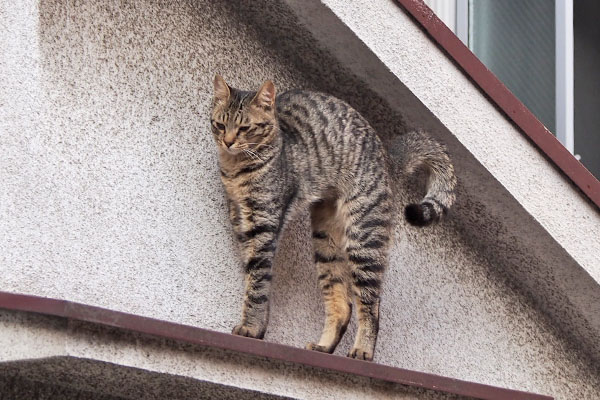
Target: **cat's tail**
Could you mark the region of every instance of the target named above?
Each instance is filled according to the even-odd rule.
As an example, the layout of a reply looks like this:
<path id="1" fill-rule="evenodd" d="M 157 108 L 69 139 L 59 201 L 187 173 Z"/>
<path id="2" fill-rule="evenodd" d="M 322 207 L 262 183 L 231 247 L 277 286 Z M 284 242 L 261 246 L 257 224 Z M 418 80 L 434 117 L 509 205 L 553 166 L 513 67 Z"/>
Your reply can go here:
<path id="1" fill-rule="evenodd" d="M 401 136 L 402 140 L 403 169 L 406 173 L 411 174 L 420 168 L 425 168 L 428 173 L 427 184 L 427 193 L 420 203 L 406 206 L 404 214 L 409 223 L 416 226 L 426 226 L 438 221 L 445 215 L 456 199 L 455 191 L 457 180 L 452 163 L 447 153 L 445 146 L 432 139 L 422 131 L 406 133 Z"/>

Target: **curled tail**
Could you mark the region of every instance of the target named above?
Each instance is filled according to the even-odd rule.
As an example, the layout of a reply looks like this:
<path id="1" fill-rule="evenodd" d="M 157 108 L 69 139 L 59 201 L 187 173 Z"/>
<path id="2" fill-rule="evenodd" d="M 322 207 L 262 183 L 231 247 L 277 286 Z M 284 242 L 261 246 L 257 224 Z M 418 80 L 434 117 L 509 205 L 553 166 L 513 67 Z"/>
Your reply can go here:
<path id="1" fill-rule="evenodd" d="M 420 168 L 424 168 L 428 171 L 427 192 L 419 204 L 409 204 L 405 209 L 406 220 L 411 224 L 417 226 L 426 226 L 441 219 L 455 201 L 455 189 L 457 182 L 453 166 L 444 146 L 431 138 L 423 132 L 412 132 L 402 135 L 402 141 L 403 169 L 408 175 Z"/>

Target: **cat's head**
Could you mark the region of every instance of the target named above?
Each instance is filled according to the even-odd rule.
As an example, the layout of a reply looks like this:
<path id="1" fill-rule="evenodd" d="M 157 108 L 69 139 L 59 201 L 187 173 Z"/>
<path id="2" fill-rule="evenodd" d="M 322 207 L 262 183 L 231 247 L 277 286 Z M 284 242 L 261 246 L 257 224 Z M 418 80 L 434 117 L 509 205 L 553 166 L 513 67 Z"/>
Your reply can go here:
<path id="1" fill-rule="evenodd" d="M 220 150 L 230 155 L 244 154 L 251 158 L 258 157 L 268 149 L 278 133 L 278 127 L 275 112 L 275 98 L 276 94 L 273 82 L 267 81 L 255 92 L 242 91 L 229 86 L 220 75 L 216 75 L 214 79 L 214 104 L 211 117 L 211 129 L 216 142 Z"/>

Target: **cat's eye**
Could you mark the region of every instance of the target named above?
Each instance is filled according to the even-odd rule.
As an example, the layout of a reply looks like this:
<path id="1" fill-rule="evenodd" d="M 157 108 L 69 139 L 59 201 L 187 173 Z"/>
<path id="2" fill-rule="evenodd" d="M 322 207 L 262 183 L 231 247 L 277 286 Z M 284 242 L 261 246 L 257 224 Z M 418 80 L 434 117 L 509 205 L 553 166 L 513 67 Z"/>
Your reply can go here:
<path id="1" fill-rule="evenodd" d="M 238 132 L 245 132 L 249 130 L 250 126 L 241 126 L 238 128 Z"/>
<path id="2" fill-rule="evenodd" d="M 223 124 L 216 122 L 214 122 L 214 126 L 219 130 L 221 131 L 225 131 L 225 126 Z"/>

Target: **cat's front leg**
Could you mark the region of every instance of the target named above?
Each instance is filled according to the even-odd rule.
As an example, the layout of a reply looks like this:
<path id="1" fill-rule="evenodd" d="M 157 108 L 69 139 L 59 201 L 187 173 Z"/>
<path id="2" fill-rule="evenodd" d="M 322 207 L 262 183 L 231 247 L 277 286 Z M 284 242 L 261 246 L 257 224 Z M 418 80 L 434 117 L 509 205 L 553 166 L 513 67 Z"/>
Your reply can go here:
<path id="1" fill-rule="evenodd" d="M 272 277 L 272 263 L 275 251 L 277 232 L 279 228 L 276 223 L 265 220 L 240 233 L 238 237 L 241 243 L 243 259 L 246 274 L 245 283 L 245 292 L 242 316 L 242 321 L 234 327 L 232 334 L 262 339 L 266 331 L 269 313 L 269 295 Z"/>

